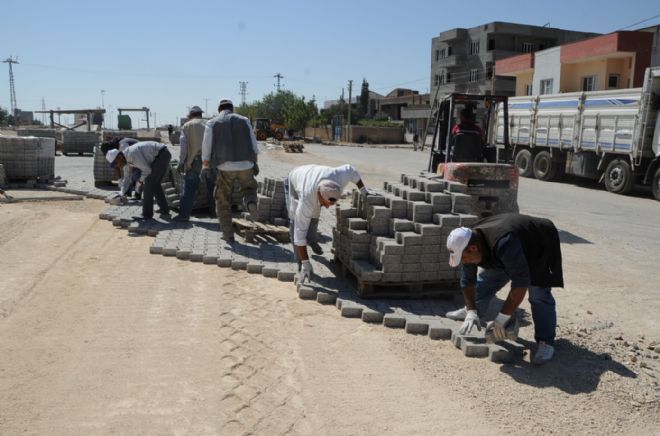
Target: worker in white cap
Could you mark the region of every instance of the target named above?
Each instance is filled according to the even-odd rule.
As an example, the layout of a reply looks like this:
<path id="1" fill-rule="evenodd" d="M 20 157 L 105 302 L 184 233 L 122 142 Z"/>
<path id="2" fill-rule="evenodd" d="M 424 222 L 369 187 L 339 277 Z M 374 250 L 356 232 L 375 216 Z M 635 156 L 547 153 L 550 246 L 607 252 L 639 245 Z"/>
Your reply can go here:
<path id="1" fill-rule="evenodd" d="M 364 185 L 359 174 L 355 168 L 347 164 L 339 167 L 332 167 L 317 165 L 308 165 L 297 167 L 290 172 L 284 183 L 288 213 L 290 221 L 290 231 L 295 253 L 301 268 L 301 280 L 311 279 L 313 271 L 307 251 L 308 244 L 316 254 L 322 254 L 322 249 L 318 242 L 318 225 L 321 207 L 328 208 L 338 202 L 344 189 L 350 182 L 355 183 L 362 193 L 368 194 L 368 190 Z"/>
<path id="2" fill-rule="evenodd" d="M 497 317 L 486 326 L 486 338 L 496 341 L 507 339 L 507 329 L 512 321 L 512 316 L 528 292 L 535 332 L 535 339 L 538 345 L 532 363 L 542 365 L 553 359 L 556 328 L 556 309 L 551 287 L 564 287 L 559 235 L 551 220 L 512 213 L 507 213 L 484 218 L 470 228 L 462 227 L 452 230 L 447 239 L 447 248 L 449 252 L 449 264 L 453 267 L 461 266 L 460 282 L 465 302 L 465 320 L 459 331 L 460 334 L 469 334 L 474 327 L 481 329 L 481 320 L 495 294 L 510 281 L 511 289 Z"/>
<path id="3" fill-rule="evenodd" d="M 179 162 L 177 168 L 178 172 L 184 174 L 184 178 L 183 193 L 180 200 L 179 213 L 174 219 L 176 221 L 187 222 L 190 218 L 200 181 L 200 177 L 202 168 L 202 146 L 206 125 L 206 121 L 202 118 L 203 110 L 198 106 L 192 106 L 189 111 L 188 116 L 188 121 L 181 127 Z M 215 181 L 213 177 L 209 177 L 205 181 L 209 195 L 209 211 L 211 216 L 215 216 L 215 202 L 213 195 L 215 185 Z"/>
<path id="4" fill-rule="evenodd" d="M 239 183 L 244 199 L 244 207 L 250 212 L 251 216 L 255 216 L 257 211 L 257 191 L 258 185 L 255 177 L 258 173 L 257 156 L 259 151 L 256 139 L 252 127 L 248 118 L 234 113 L 234 107 L 231 100 L 224 98 L 219 101 L 218 109 L 219 115 L 209 120 L 206 124 L 202 147 L 202 164 L 201 179 L 206 180 L 212 179 L 212 169 L 217 169 L 217 175 L 215 185 L 216 211 L 224 240 L 234 242 L 234 233 L 232 225 L 231 206 L 231 200 L 234 183 Z"/>
<path id="5" fill-rule="evenodd" d="M 138 168 L 141 172 L 139 183 L 143 185 L 142 203 L 142 219 L 153 219 L 153 204 L 155 199 L 160 209 L 160 217 L 169 219 L 169 209 L 164 192 L 161 185 L 161 181 L 169 166 L 171 155 L 165 144 L 152 141 L 142 141 L 126 147 L 123 151 L 112 149 L 106 153 L 106 158 L 112 167 L 122 169 L 126 164 L 133 168 Z"/>

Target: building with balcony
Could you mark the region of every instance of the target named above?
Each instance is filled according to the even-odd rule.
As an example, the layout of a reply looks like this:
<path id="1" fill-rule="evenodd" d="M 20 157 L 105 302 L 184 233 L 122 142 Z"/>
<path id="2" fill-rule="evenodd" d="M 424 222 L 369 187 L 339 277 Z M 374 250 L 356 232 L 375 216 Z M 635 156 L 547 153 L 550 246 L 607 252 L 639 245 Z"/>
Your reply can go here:
<path id="1" fill-rule="evenodd" d="M 439 96 L 453 92 L 483 94 L 492 93 L 496 94 L 513 95 L 515 91 L 515 80 L 511 77 L 494 78 L 495 61 L 522 53 L 531 53 L 559 45 L 567 42 L 576 41 L 591 37 L 598 34 L 560 29 L 502 22 L 492 22 L 469 29 L 457 28 L 442 32 L 432 40 L 431 78 L 430 95 L 434 96 L 437 89 Z"/>
<path id="2" fill-rule="evenodd" d="M 645 69 L 652 65 L 654 33 L 642 31 L 622 31 L 594 37 L 581 41 L 566 44 L 534 53 L 529 53 L 498 60 L 495 68 L 497 77 L 509 77 L 515 79 L 515 95 L 551 94 L 565 92 L 609 90 L 642 86 Z"/>

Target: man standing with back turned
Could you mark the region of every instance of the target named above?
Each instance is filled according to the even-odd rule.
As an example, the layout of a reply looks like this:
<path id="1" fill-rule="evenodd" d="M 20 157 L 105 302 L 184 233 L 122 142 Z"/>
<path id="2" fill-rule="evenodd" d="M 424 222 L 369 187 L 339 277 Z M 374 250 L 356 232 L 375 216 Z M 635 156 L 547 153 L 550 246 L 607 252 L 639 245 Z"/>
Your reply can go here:
<path id="1" fill-rule="evenodd" d="M 176 221 L 187 222 L 190 218 L 200 181 L 200 175 L 202 167 L 202 145 L 206 126 L 206 122 L 202 117 L 203 112 L 199 106 L 194 106 L 190 108 L 188 116 L 189 120 L 185 123 L 181 129 L 180 146 L 180 154 L 179 163 L 177 169 L 179 173 L 185 173 L 183 194 L 181 197 L 179 214 L 173 219 Z M 215 203 L 212 198 L 215 183 L 211 176 L 206 182 L 209 194 L 209 210 L 212 217 L 215 213 Z"/>
<path id="2" fill-rule="evenodd" d="M 233 103 L 228 99 L 221 99 L 218 107 L 219 115 L 207 122 L 204 135 L 202 149 L 202 165 L 201 178 L 207 181 L 211 176 L 211 168 L 217 168 L 218 172 L 216 182 L 216 211 L 224 240 L 234 242 L 234 233 L 232 225 L 231 206 L 231 195 L 233 190 L 234 182 L 238 182 L 241 188 L 246 208 L 253 217 L 257 213 L 257 182 L 255 178 L 259 170 L 257 163 L 258 148 L 255 136 L 249 121 L 246 117 L 234 113 Z"/>
<path id="3" fill-rule="evenodd" d="M 461 227 L 453 230 L 446 239 L 450 266 L 455 267 L 461 265 L 460 283 L 465 301 L 466 318 L 459 332 L 461 334 L 469 334 L 474 326 L 480 331 L 480 318 L 484 316 L 490 301 L 507 282 L 511 281 L 511 289 L 498 315 L 486 328 L 486 337 L 499 341 L 507 338 L 507 328 L 516 308 L 520 305 L 528 291 L 535 331 L 535 339 L 539 345 L 531 363 L 542 365 L 553 359 L 556 328 L 556 314 L 555 301 L 551 293 L 551 287 L 564 287 L 559 235 L 551 220 L 512 213 L 506 213 L 485 218 L 474 224 L 472 228 Z"/>

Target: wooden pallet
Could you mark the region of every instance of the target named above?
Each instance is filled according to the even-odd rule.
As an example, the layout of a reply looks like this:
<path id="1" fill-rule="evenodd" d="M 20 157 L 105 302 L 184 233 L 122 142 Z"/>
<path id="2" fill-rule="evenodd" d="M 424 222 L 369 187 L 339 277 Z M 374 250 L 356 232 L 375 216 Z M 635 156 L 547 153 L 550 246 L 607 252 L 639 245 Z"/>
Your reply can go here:
<path id="1" fill-rule="evenodd" d="M 233 225 L 239 235 L 243 236 L 247 242 L 253 242 L 258 237 L 264 240 L 275 240 L 281 243 L 286 243 L 290 241 L 289 227 L 279 226 L 248 220 L 241 218 L 232 218 Z"/>
<path id="2" fill-rule="evenodd" d="M 356 291 L 359 297 L 364 298 L 440 298 L 438 297 L 450 298 L 461 293 L 458 281 L 426 281 L 404 282 L 386 282 L 382 281 L 374 282 L 369 282 L 360 280 L 355 272 L 335 255 L 334 259 L 343 277 L 356 280 Z"/>
<path id="3" fill-rule="evenodd" d="M 304 147 L 303 143 L 287 143 L 285 142 L 282 144 L 285 152 L 292 153 L 302 153 L 304 148 Z"/>

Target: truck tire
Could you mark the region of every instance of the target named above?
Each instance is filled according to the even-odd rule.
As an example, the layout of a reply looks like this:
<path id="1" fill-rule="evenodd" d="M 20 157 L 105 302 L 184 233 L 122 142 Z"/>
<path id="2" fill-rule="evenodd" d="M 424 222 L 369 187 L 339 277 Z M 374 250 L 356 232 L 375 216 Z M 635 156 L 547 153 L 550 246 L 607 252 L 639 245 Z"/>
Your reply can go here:
<path id="1" fill-rule="evenodd" d="M 652 191 L 653 195 L 656 200 L 660 201 L 660 166 L 655 172 L 653 177 L 652 180 Z"/>
<path id="2" fill-rule="evenodd" d="M 261 131 L 259 131 L 256 136 L 257 138 L 257 140 L 264 141 L 267 139 L 267 134 L 265 132 Z"/>
<path id="3" fill-rule="evenodd" d="M 534 157 L 533 164 L 533 172 L 535 177 L 539 180 L 546 181 L 550 181 L 556 178 L 558 172 L 559 166 L 558 164 L 552 161 L 552 157 L 548 151 L 541 151 Z"/>
<path id="4" fill-rule="evenodd" d="M 604 178 L 604 182 L 606 189 L 610 192 L 624 195 L 630 193 L 634 186 L 634 182 L 632 170 L 630 164 L 623 159 L 613 159 L 608 165 L 605 171 Z"/>
<path id="5" fill-rule="evenodd" d="M 519 170 L 519 175 L 522 177 L 526 177 L 530 178 L 535 176 L 534 175 L 533 165 L 534 157 L 529 149 L 522 149 L 516 154 L 514 162 L 516 166 Z"/>

